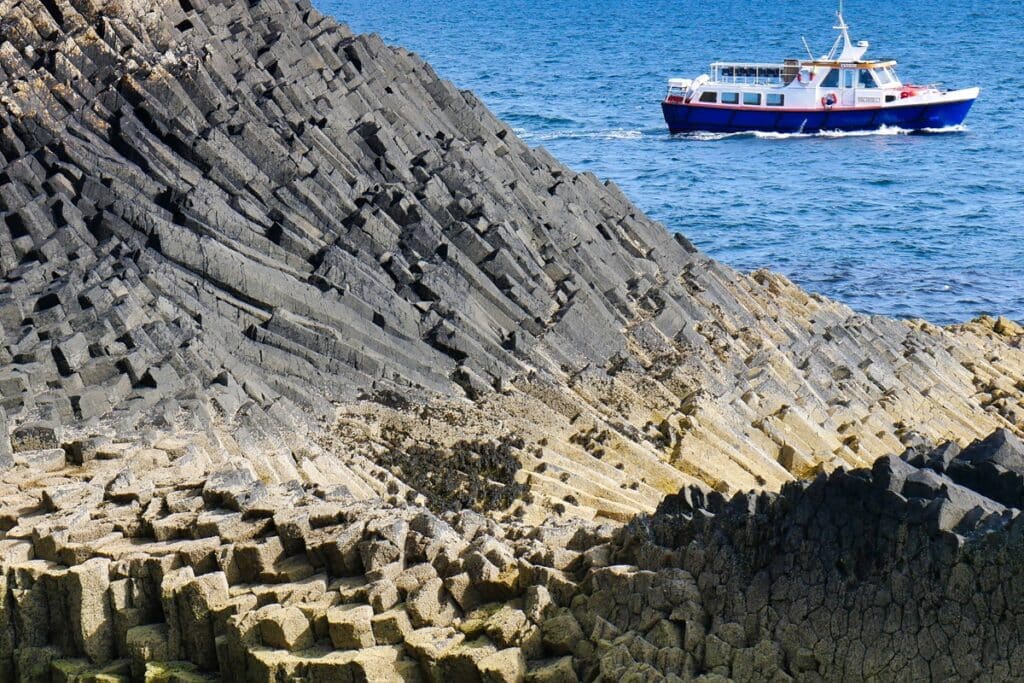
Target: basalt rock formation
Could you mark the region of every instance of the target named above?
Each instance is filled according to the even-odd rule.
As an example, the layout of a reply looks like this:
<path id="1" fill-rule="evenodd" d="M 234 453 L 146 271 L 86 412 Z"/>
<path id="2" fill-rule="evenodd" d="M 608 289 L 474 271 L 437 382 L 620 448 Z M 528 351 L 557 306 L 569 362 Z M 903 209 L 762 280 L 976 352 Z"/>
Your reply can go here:
<path id="1" fill-rule="evenodd" d="M 717 675 L 739 678 L 1010 674 L 1018 599 L 1003 583 L 1014 566 L 1024 370 L 1020 326 L 988 317 L 956 328 L 863 316 L 764 271 L 745 276 L 717 263 L 642 214 L 610 183 L 568 170 L 542 149 L 529 149 L 472 95 L 442 81 L 417 56 L 350 31 L 294 0 L 0 0 L 0 498 L 0 678 L 27 680 L 177 680 L 539 679 Z M 992 455 L 957 447 L 990 434 Z M 915 642 L 890 657 L 895 636 Z M 887 617 L 912 603 L 919 616 Z"/>
<path id="2" fill-rule="evenodd" d="M 349 32 L 307 6 L 283 0 L 254 3 L 3 1 L 0 209 L 6 234 L 0 245 L 3 406 L 13 424 L 37 422 L 118 436 L 152 426 L 199 432 L 224 423 L 222 458 L 248 457 L 267 481 L 329 481 L 352 486 L 349 463 L 297 456 L 311 431 L 343 414 L 369 430 L 340 429 L 346 451 L 373 457 L 415 445 L 438 451 L 436 477 L 459 471 L 452 454 L 466 427 L 422 429 L 429 419 L 414 409 L 411 425 L 391 399 L 431 406 L 439 424 L 467 423 L 475 438 L 525 439 L 527 448 L 513 448 L 541 502 L 618 519 L 653 507 L 662 495 L 698 481 L 723 490 L 778 486 L 821 467 L 864 465 L 917 439 L 968 441 L 1002 427 L 1017 428 L 1024 363 L 1013 324 L 946 331 L 929 325 L 862 316 L 764 272 L 744 277 L 716 263 L 641 214 L 611 184 L 567 170 L 541 149 L 529 149 L 469 93 L 459 92 L 413 55 Z"/>
<path id="3" fill-rule="evenodd" d="M 92 443 L 35 455 L 31 468 L 18 465 L 8 476 L 0 544 L 0 671 L 5 681 L 435 681 L 888 680 L 954 679 L 1015 680 L 1024 661 L 1024 596 L 1017 578 L 1024 569 L 1024 517 L 1016 506 L 1024 486 L 1024 443 L 1007 431 L 1000 431 L 961 450 L 955 443 L 878 459 L 870 470 L 838 471 L 785 485 L 780 493 L 740 493 L 730 498 L 692 486 L 666 498 L 652 516 L 640 516 L 624 526 L 572 519 L 531 525 L 518 520 L 499 521 L 469 510 L 437 515 L 422 507 L 353 501 L 349 491 L 292 484 L 263 484 L 249 468 L 229 467 L 204 474 L 200 448 L 168 437 L 141 451 Z M 66 459 L 73 451 L 90 454 L 81 467 Z M 42 505 L 31 494 L 42 486 Z"/>

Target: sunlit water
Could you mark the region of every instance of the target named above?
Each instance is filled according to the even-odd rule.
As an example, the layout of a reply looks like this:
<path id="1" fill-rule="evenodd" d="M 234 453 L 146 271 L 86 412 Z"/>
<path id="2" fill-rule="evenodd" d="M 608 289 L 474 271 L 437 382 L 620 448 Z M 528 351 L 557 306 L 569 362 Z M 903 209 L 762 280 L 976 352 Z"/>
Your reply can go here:
<path id="1" fill-rule="evenodd" d="M 613 179 L 644 210 L 719 259 L 745 271 L 764 266 L 784 273 L 803 286 L 846 302 L 858 310 L 950 323 L 990 312 L 1024 320 L 1024 70 L 1020 66 L 1024 36 L 1024 2 L 846 2 L 846 14 L 854 38 L 872 40 L 868 57 L 897 57 L 904 82 L 942 82 L 951 87 L 982 86 L 982 94 L 962 129 L 912 135 L 896 129 L 870 134 L 775 135 L 763 134 L 669 136 L 658 107 L 668 76 L 695 77 L 716 59 L 774 61 L 803 55 L 800 37 L 805 35 L 819 54 L 831 45 L 834 5 L 828 2 L 636 1 L 587 0 L 482 2 L 406 0 L 318 0 L 317 7 L 363 32 L 375 32 L 424 56 L 442 76 L 474 91 L 530 144 L 543 145 L 567 165 Z"/>

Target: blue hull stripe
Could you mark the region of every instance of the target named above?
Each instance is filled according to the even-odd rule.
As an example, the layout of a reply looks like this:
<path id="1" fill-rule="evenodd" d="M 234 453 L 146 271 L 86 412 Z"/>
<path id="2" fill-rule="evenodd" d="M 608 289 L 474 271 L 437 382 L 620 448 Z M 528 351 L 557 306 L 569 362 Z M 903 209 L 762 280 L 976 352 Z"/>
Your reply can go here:
<path id="1" fill-rule="evenodd" d="M 804 132 L 873 130 L 885 126 L 916 130 L 926 128 L 942 128 L 959 125 L 964 121 L 974 101 L 970 100 L 884 108 L 799 111 L 772 110 L 761 108 L 734 108 L 695 106 L 682 103 L 662 102 L 664 117 L 672 133 L 701 131 L 714 132 L 734 132 L 757 131 L 790 133 Z"/>

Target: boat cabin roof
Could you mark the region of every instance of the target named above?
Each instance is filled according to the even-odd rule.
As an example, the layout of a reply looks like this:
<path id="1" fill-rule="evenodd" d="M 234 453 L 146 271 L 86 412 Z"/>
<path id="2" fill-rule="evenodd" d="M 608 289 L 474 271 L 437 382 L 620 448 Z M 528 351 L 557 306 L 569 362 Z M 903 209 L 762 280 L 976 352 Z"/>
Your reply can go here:
<path id="1" fill-rule="evenodd" d="M 725 67 L 734 67 L 750 69 L 751 68 L 766 69 L 778 69 L 783 67 L 784 65 L 776 62 L 772 63 L 742 62 L 715 62 L 710 65 L 712 68 Z"/>
<path id="2" fill-rule="evenodd" d="M 868 61 L 844 62 L 832 60 L 816 60 L 812 61 L 802 61 L 801 66 L 839 68 L 873 69 L 878 68 L 893 67 L 897 65 L 896 60 L 888 60 L 880 61 L 876 60 Z"/>
<path id="3" fill-rule="evenodd" d="M 897 62 L 891 59 L 879 60 L 867 60 L 862 58 L 869 47 L 868 41 L 858 41 L 855 45 L 850 37 L 847 25 L 842 14 L 842 2 L 837 13 L 838 24 L 832 28 L 839 30 L 839 35 L 828 54 L 820 58 L 807 60 L 787 59 L 782 64 L 776 63 L 734 62 L 713 62 L 710 67 L 716 72 L 735 77 L 777 78 L 784 73 L 789 73 L 795 68 L 862 69 L 866 70 L 896 67 Z"/>
<path id="4" fill-rule="evenodd" d="M 812 67 L 870 69 L 878 68 L 893 67 L 897 65 L 896 60 L 878 60 L 847 62 L 832 60 L 790 60 L 793 65 Z M 710 65 L 712 69 L 755 69 L 764 72 L 786 68 L 790 64 L 746 62 L 724 62 L 718 61 Z"/>

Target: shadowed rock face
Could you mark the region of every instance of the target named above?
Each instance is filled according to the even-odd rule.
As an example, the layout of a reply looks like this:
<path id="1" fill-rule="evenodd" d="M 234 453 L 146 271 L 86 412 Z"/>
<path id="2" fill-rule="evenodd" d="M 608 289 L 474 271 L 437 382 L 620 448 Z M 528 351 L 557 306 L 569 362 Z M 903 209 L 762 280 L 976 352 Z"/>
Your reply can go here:
<path id="1" fill-rule="evenodd" d="M 1003 479 L 1016 479 L 1018 495 L 1023 471 L 1018 461 L 997 471 L 985 467 L 977 456 L 997 450 L 1015 460 L 1024 454 L 1022 443 L 1006 432 L 997 432 L 950 459 L 947 447 L 879 459 L 870 470 L 842 471 L 783 487 L 782 493 L 737 495 L 730 501 L 692 489 L 665 499 L 655 515 L 631 523 L 617 540 L 619 560 L 639 566 L 606 568 L 592 572 L 583 586 L 590 589 L 574 610 L 609 622 L 613 633 L 634 632 L 617 640 L 596 665 L 604 675 L 646 670 L 645 664 L 666 673 L 651 626 L 660 616 L 677 625 L 688 653 L 680 659 L 684 677 L 710 672 L 740 680 L 763 680 L 781 672 L 802 680 L 1014 679 L 1024 652 L 1018 629 L 1024 598 L 1014 578 L 1020 571 L 1023 521 L 1019 511 L 981 493 L 1000 489 Z"/>
<path id="2" fill-rule="evenodd" d="M 738 680 L 950 677 L 1012 678 L 1020 665 L 1019 515 L 1024 487 L 1024 449 L 1018 439 L 1024 369 L 1019 326 L 986 318 L 954 329 L 859 315 L 765 272 L 742 276 L 712 261 L 641 214 L 614 186 L 564 168 L 544 151 L 529 149 L 471 95 L 444 83 L 416 56 L 349 32 L 300 1 L 0 0 L 0 593 L 0 680 L 424 680 L 550 681 L 728 677 Z M 755 486 L 766 493 L 725 495 Z"/>

